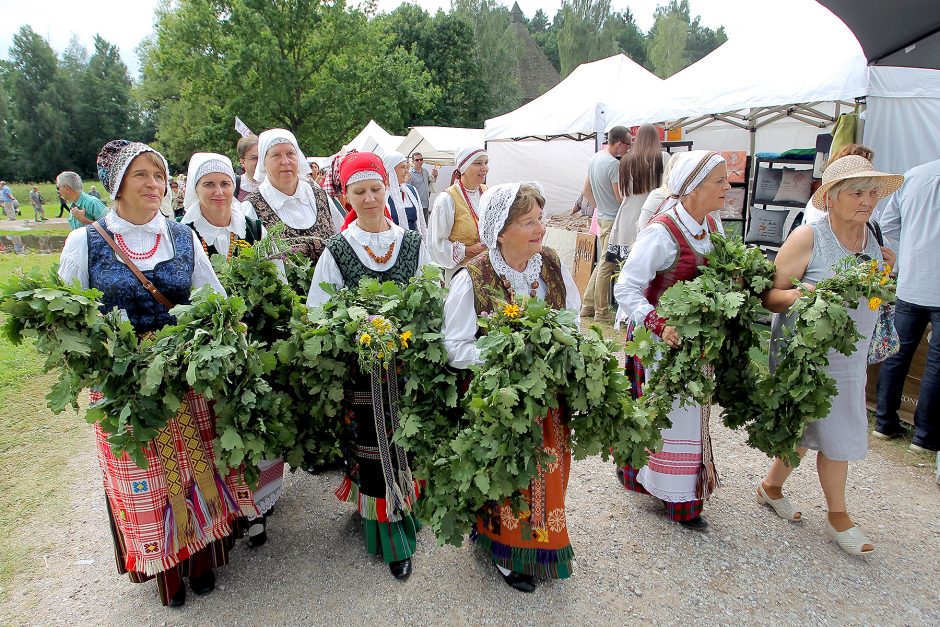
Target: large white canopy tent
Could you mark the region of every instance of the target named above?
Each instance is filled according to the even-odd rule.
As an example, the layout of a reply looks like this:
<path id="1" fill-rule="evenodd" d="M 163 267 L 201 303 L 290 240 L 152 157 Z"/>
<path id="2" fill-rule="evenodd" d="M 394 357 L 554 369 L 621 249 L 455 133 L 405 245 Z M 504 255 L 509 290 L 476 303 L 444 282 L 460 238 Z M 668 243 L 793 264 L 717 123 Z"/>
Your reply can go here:
<path id="1" fill-rule="evenodd" d="M 354 149 L 361 152 L 373 152 L 383 157 L 386 153 L 395 151 L 405 138 L 401 136 L 392 135 L 373 120 L 370 121 L 357 136 L 347 144 L 343 146 L 343 151 Z"/>
<path id="2" fill-rule="evenodd" d="M 488 180 L 493 183 L 527 180 L 538 180 L 546 190 L 547 202 L 546 211 L 550 214 L 569 210 L 580 194 L 588 163 L 597 146 L 595 139 L 609 127 L 606 111 L 613 103 L 640 97 L 662 80 L 621 53 L 598 61 L 582 64 L 560 83 L 540 97 L 514 111 L 486 121 L 484 133 L 491 166 Z"/>
<path id="3" fill-rule="evenodd" d="M 417 126 L 412 128 L 396 150 L 409 157 L 415 153 L 421 153 L 428 163 L 436 163 L 452 165 L 456 150 L 464 146 L 482 146 L 484 142 L 484 129 L 457 128 L 433 126 Z"/>

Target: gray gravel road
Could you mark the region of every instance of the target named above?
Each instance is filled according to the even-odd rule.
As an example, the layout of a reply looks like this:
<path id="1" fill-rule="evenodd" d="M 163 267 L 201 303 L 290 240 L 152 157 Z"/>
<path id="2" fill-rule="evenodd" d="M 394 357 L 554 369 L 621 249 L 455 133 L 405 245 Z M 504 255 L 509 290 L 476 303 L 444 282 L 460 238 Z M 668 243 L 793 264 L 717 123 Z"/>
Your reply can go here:
<path id="1" fill-rule="evenodd" d="M 218 571 L 218 589 L 206 598 L 192 596 L 183 609 L 161 608 L 151 583 L 136 586 L 115 574 L 102 492 L 89 428 L 86 451 L 72 461 L 72 507 L 62 519 L 24 521 L 52 550 L 37 559 L 32 577 L 18 582 L 0 612 L 0 623 L 67 624 L 448 624 L 826 624 L 940 625 L 940 494 L 925 458 L 921 468 L 895 446 L 875 442 L 867 460 L 850 466 L 850 512 L 877 545 L 877 552 L 865 559 L 845 555 L 826 537 L 824 500 L 810 459 L 795 473 L 787 493 L 802 507 L 805 519 L 801 524 L 786 523 L 752 500 L 753 490 L 768 464 L 766 458 L 745 446 L 743 437 L 718 426 L 715 430 L 716 456 L 724 485 L 705 509 L 713 531 L 703 536 L 680 528 L 660 516 L 660 505 L 650 497 L 625 492 L 617 482 L 611 466 L 595 458 L 574 463 L 568 497 L 568 523 L 576 554 L 575 574 L 569 580 L 543 583 L 535 594 L 523 595 L 506 587 L 481 552 L 471 546 L 439 548 L 427 528 L 420 533 L 414 575 L 404 584 L 392 579 L 383 563 L 365 554 L 351 507 L 332 496 L 340 475 L 289 474 L 269 532 L 269 544 L 253 551 L 241 544 L 234 551 L 231 565 Z"/>

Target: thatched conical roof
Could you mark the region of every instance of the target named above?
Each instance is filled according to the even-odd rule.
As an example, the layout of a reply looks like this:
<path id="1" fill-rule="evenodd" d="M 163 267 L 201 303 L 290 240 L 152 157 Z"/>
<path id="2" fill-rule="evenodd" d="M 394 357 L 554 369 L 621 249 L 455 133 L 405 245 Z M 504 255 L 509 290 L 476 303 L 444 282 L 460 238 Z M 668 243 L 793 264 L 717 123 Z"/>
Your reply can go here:
<path id="1" fill-rule="evenodd" d="M 561 81 L 561 76 L 548 59 L 531 36 L 524 22 L 523 14 L 518 3 L 514 3 L 510 15 L 510 24 L 507 29 L 506 35 L 515 39 L 517 43 L 517 61 L 514 72 L 519 86 L 521 98 L 521 104 L 525 104 L 535 99 L 556 85 Z"/>

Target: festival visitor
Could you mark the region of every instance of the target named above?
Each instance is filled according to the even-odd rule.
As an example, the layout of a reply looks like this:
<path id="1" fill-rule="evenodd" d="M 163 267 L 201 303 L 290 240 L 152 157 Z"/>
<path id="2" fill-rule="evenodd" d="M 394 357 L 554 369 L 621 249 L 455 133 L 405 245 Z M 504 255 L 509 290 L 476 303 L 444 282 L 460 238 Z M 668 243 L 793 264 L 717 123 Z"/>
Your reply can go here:
<path id="1" fill-rule="evenodd" d="M 780 342 L 785 341 L 784 327 L 792 321 L 785 313 L 802 294 L 793 281 L 800 281 L 811 288 L 822 279 L 832 277 L 846 257 L 893 264 L 895 256 L 888 248 L 880 246 L 866 225 L 877 202 L 897 190 L 903 180 L 903 176 L 876 172 L 869 161 L 856 154 L 837 159 L 825 169 L 821 185 L 813 195 L 814 206 L 827 212 L 827 220 L 797 227 L 787 238 L 774 261 L 776 268 L 773 286 L 763 295 L 764 306 L 775 314 L 772 323 L 770 366 L 772 373 L 776 366 Z M 817 470 L 828 508 L 826 529 L 843 550 L 858 555 L 873 552 L 875 547 L 847 514 L 845 487 L 849 463 L 866 457 L 868 424 L 865 394 L 868 352 L 878 316 L 878 309 L 870 309 L 866 298 L 861 298 L 857 307 L 848 310 L 860 335 L 853 353 L 847 357 L 835 350 L 829 350 L 827 372 L 835 381 L 837 390 L 828 416 L 808 424 L 797 452 L 801 457 L 810 449 L 817 450 Z M 794 522 L 802 519 L 801 512 L 781 491 L 793 468 L 780 458 L 773 461 L 767 475 L 757 489 L 757 500 L 773 508 L 780 517 Z"/>
<path id="2" fill-rule="evenodd" d="M 479 147 L 462 147 L 455 152 L 455 168 L 451 185 L 437 196 L 430 216 L 428 240 L 428 251 L 432 261 L 443 267 L 448 280 L 458 268 L 486 249 L 479 239 L 478 213 L 481 194 L 486 190 L 485 181 L 489 168 L 489 157 L 485 150 Z"/>
<path id="3" fill-rule="evenodd" d="M 43 203 L 45 202 L 39 190 L 38 186 L 33 186 L 31 191 L 29 194 L 29 198 L 34 211 L 35 222 L 47 221 L 44 212 Z"/>
<path id="4" fill-rule="evenodd" d="M 186 184 L 185 178 L 181 175 L 175 180 L 171 179 L 170 186 L 172 194 L 172 198 L 170 206 L 171 210 L 170 215 L 164 216 L 171 220 L 180 221 L 185 212 L 185 194 L 184 192 Z"/>
<path id="5" fill-rule="evenodd" d="M 56 183 L 59 195 L 68 202 L 71 203 L 70 214 L 67 219 L 70 226 L 73 230 L 100 220 L 109 210 L 102 201 L 84 192 L 82 180 L 76 172 L 66 171 L 59 174 L 56 179 Z"/>
<path id="6" fill-rule="evenodd" d="M 100 200 L 101 198 L 100 193 L 97 191 L 96 186 L 92 185 L 88 193 L 89 195 L 94 197 Z"/>
<path id="7" fill-rule="evenodd" d="M 588 173 L 582 192 L 585 198 L 596 207 L 596 218 L 600 228 L 599 241 L 599 249 L 600 256 L 589 280 L 585 292 L 580 316 L 604 323 L 613 322 L 613 316 L 610 310 L 610 286 L 611 278 L 617 266 L 613 263 L 606 261 L 605 255 L 611 230 L 622 200 L 620 189 L 620 159 L 630 150 L 632 138 L 628 129 L 621 126 L 615 126 L 608 132 L 608 145 L 591 158 L 588 168 Z"/>
<path id="8" fill-rule="evenodd" d="M 864 145 L 852 143 L 844 145 L 831 155 L 823 168 L 823 173 L 828 165 L 845 156 L 854 155 L 860 156 L 871 162 L 874 160 L 874 151 Z M 803 215 L 802 224 L 811 224 L 825 219 L 826 215 L 825 210 L 816 208 L 811 197 L 808 201 Z"/>
<path id="9" fill-rule="evenodd" d="M 637 235 L 640 212 L 651 191 L 659 187 L 663 181 L 664 168 L 669 159 L 668 153 L 663 152 L 658 130 L 656 126 L 648 124 L 640 127 L 628 153 L 621 159 L 619 167 L 619 188 L 622 200 L 619 210 L 612 226 L 605 251 L 606 261 L 618 264 L 626 259 Z"/>
<path id="10" fill-rule="evenodd" d="M 652 217 L 657 214 L 670 195 L 668 187 L 668 181 L 675 155 L 670 155 L 665 163 L 660 186 L 650 192 L 641 209 L 637 222 L 637 233 L 643 230 L 647 225 Z"/>
<path id="11" fill-rule="evenodd" d="M 181 222 L 194 230 L 202 248 L 209 257 L 218 254 L 230 258 L 237 255 L 240 247 L 250 245 L 264 238 L 267 234 L 260 221 L 246 216 L 241 205 L 234 197 L 236 177 L 229 157 L 213 153 L 197 153 L 190 157 L 184 203 L 186 210 Z M 262 461 L 258 466 L 260 473 L 257 489 L 251 492 L 251 497 L 260 514 L 248 519 L 247 544 L 253 548 L 263 545 L 267 541 L 266 526 L 266 517 L 272 510 L 280 495 L 285 465 L 282 459 Z"/>
<path id="12" fill-rule="evenodd" d="M 433 190 L 433 185 L 437 180 L 439 172 L 436 165 L 431 169 L 425 168 L 423 153 L 417 152 L 412 155 L 412 165 L 408 172 L 409 182 L 415 189 L 421 201 L 423 211 L 427 220 L 429 216 L 430 194 Z"/>
<path id="13" fill-rule="evenodd" d="M 0 199 L 2 201 L 8 220 L 16 220 L 16 210 L 15 206 L 16 200 L 10 188 L 5 181 L 0 181 Z"/>
<path id="14" fill-rule="evenodd" d="M 285 226 L 282 235 L 292 246 L 315 264 L 323 250 L 327 240 L 338 232 L 343 222 L 342 216 L 331 206 L 326 194 L 320 187 L 313 187 L 304 179 L 310 171 L 310 167 L 293 134 L 285 129 L 270 129 L 261 133 L 258 139 L 258 151 L 259 159 L 254 179 L 259 182 L 258 189 L 247 196 L 241 206 L 247 216 L 259 219 L 269 231 L 276 223 L 283 222 Z"/>
<path id="15" fill-rule="evenodd" d="M 319 180 L 321 171 L 319 164 L 311 159 L 307 159 L 311 170 L 307 177 L 308 182 L 313 186 L 319 187 Z"/>
<path id="16" fill-rule="evenodd" d="M 904 183 L 882 212 L 880 221 L 885 237 L 898 252 L 897 304 L 894 321 L 901 343 L 900 351 L 886 360 L 881 366 L 878 383 L 878 405 L 874 435 L 883 438 L 895 437 L 903 432 L 897 412 L 910 364 L 929 322 L 933 328 L 914 417 L 915 431 L 910 448 L 912 452 L 939 451 L 940 447 L 940 219 L 940 159 L 917 166 L 906 173 Z"/>
<path id="17" fill-rule="evenodd" d="M 397 376 L 385 384 L 381 382 L 384 373 L 377 368 L 371 373 L 356 371 L 345 399 L 347 430 L 345 478 L 335 494 L 340 500 L 355 502 L 361 518 L 366 547 L 370 554 L 382 557 L 395 579 L 404 580 L 410 576 L 419 523 L 410 510 L 418 496 L 418 484 L 413 480 L 406 453 L 398 444 L 391 443 L 391 438 L 398 426 L 397 401 L 389 398 L 389 389 L 402 383 Z M 428 262 L 419 233 L 399 227 L 387 217 L 386 204 L 388 175 L 381 160 L 373 153 L 349 153 L 339 166 L 341 188 L 347 203 L 347 223 L 340 234 L 331 238 L 317 263 L 307 301 L 308 308 L 326 303 L 330 296 L 319 286 L 325 282 L 337 288 L 357 286 L 364 277 L 393 282 L 403 286 Z M 380 399 L 374 394 L 377 378 Z"/>
<path id="18" fill-rule="evenodd" d="M 237 143 L 236 151 L 239 162 L 244 171 L 236 181 L 236 199 L 241 202 L 244 201 L 249 194 L 257 190 L 258 183 L 254 179 L 258 163 L 258 137 L 253 134 L 241 137 Z"/>
<path id="19" fill-rule="evenodd" d="M 393 221 L 404 228 L 418 231 L 424 240 L 427 236 L 427 226 L 423 209 L 417 193 L 414 187 L 406 182 L 408 175 L 408 162 L 405 156 L 397 152 L 392 152 L 383 157 L 383 164 L 389 175 L 388 200 L 388 205 Z"/>
<path id="20" fill-rule="evenodd" d="M 169 182 L 169 186 L 168 192 L 161 201 L 160 212 L 164 217 L 170 220 L 175 220 L 174 208 L 174 202 L 177 197 L 181 195 L 177 181 L 171 178 Z"/>
<path id="21" fill-rule="evenodd" d="M 570 273 L 553 250 L 541 245 L 546 231 L 542 220 L 545 201 L 541 188 L 533 183 L 498 184 L 485 192 L 481 200 L 479 235 L 486 248 L 455 274 L 445 305 L 443 331 L 449 362 L 455 368 L 467 369 L 482 362 L 476 341 L 480 334 L 479 317 L 519 298 L 536 297 L 545 300 L 552 308 L 579 311 L 580 305 L 579 292 Z M 478 516 L 472 539 L 487 551 L 507 584 L 521 592 L 533 592 L 536 587 L 534 577 L 566 578 L 571 575 L 573 554 L 566 525 L 565 494 L 570 471 L 571 455 L 567 417 L 560 409 L 553 409 L 542 420 L 544 448 L 556 455 L 556 461 L 538 472 L 524 498 L 531 505 L 528 515 L 516 516 L 508 502 L 488 502 Z"/>
<path id="22" fill-rule="evenodd" d="M 660 211 L 639 234 L 615 286 L 614 293 L 619 306 L 618 319 L 628 320 L 627 339 L 632 340 L 635 327 L 643 325 L 669 346 L 678 347 L 680 339 L 677 329 L 658 314 L 656 308 L 663 293 L 676 282 L 694 279 L 700 272 L 698 267 L 706 264 L 705 256 L 712 248 L 710 233 L 724 232 L 717 213 L 724 205 L 726 193 L 730 188 L 725 161 L 718 153 L 698 150 L 679 153 L 674 156 L 668 183 L 671 194 Z M 672 426 L 662 432 L 663 450 L 650 453 L 648 464 L 640 469 L 629 466 L 617 470 L 626 489 L 658 497 L 663 501 L 668 518 L 691 530 L 705 532 L 709 526 L 701 515 L 705 501 L 717 486 L 718 478 L 713 461 L 709 425 L 711 403 L 681 406 L 677 398 L 669 414 Z M 647 367 L 634 357 L 627 356 L 626 368 L 635 398 L 642 397 L 648 377 Z"/>
<path id="23" fill-rule="evenodd" d="M 149 468 L 142 469 L 125 454 L 115 456 L 100 425 L 95 427 L 98 458 L 102 472 L 118 570 L 136 584 L 155 577 L 162 604 L 176 607 L 186 602 L 185 576 L 194 594 L 206 594 L 216 587 L 213 569 L 227 563 L 235 538 L 231 524 L 242 515 L 226 482 L 220 481 L 214 464 L 213 441 L 215 418 L 203 397 L 189 391 L 177 413 L 144 450 Z M 225 294 L 193 230 L 163 217 L 158 208 L 167 188 L 168 170 L 165 158 L 146 144 L 117 139 L 104 145 L 97 159 L 99 179 L 114 200 L 113 209 L 94 224 L 70 232 L 61 255 L 59 274 L 66 282 L 78 280 L 82 287 L 100 289 L 104 312 L 116 308 L 122 310 L 139 335 L 152 332 L 174 322 L 169 306 L 189 303 L 191 292 L 208 284 L 215 292 Z M 128 264 L 134 264 L 160 293 L 148 292 Z M 91 402 L 101 401 L 101 395 L 92 390 Z"/>

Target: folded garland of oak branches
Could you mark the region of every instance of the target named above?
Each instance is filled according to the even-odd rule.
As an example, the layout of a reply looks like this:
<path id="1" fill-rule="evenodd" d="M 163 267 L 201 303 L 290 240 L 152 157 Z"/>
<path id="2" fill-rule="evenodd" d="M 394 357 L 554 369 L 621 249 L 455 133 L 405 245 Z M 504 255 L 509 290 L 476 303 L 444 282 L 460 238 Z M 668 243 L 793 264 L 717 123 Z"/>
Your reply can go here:
<path id="1" fill-rule="evenodd" d="M 780 344 L 777 365 L 773 376 L 757 365 L 752 357 L 763 348 L 756 320 L 767 313 L 761 308 L 760 294 L 772 285 L 774 266 L 756 249 L 714 233 L 712 251 L 707 255 L 708 263 L 694 280 L 677 283 L 663 294 L 657 310 L 681 336 L 679 348 L 663 348 L 644 327 L 636 330 L 634 341 L 627 344 L 626 352 L 656 365 L 636 410 L 650 414 L 658 429 L 670 426 L 668 415 L 674 398 L 685 404 L 715 402 L 723 408 L 722 420 L 731 429 L 746 429 L 749 445 L 772 457 L 781 457 L 794 466 L 800 463 L 795 451 L 808 423 L 827 417 L 836 389 L 834 380 L 826 373 L 829 349 L 851 355 L 860 336 L 846 307 L 856 308 L 862 297 L 868 298 L 870 309 L 894 300 L 894 283 L 889 279 L 890 267 L 846 257 L 834 277 L 820 281 L 812 291 L 797 283 L 802 293 L 789 312 L 796 319 Z"/>

